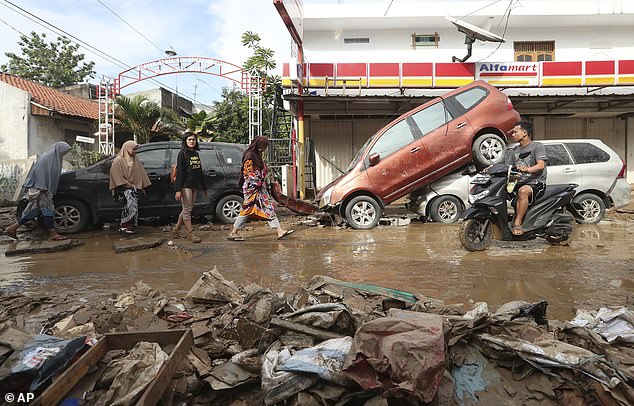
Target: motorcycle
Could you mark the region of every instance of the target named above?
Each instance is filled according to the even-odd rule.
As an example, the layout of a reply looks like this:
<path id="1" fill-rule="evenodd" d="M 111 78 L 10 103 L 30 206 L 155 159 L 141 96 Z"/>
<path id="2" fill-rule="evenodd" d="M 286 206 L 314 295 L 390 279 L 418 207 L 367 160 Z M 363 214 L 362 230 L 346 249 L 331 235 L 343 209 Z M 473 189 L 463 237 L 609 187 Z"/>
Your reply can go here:
<path id="1" fill-rule="evenodd" d="M 575 194 L 576 184 L 548 185 L 543 194 L 530 205 L 523 220 L 522 227 L 525 232 L 521 235 L 513 235 L 512 230 L 512 216 L 508 214 L 507 201 L 512 200 L 515 187 L 519 179 L 520 172 L 515 167 L 502 164 L 496 164 L 477 174 L 475 166 L 470 166 L 463 173 L 472 176 L 470 183 L 472 186 L 469 192 L 469 202 L 472 206 L 463 212 L 461 217 L 462 221 L 459 234 L 462 245 L 469 251 L 482 251 L 490 246 L 493 236 L 494 227 L 500 230 L 501 241 L 524 241 L 534 239 L 538 237 L 544 238 L 553 245 L 558 245 L 567 241 L 572 237 L 574 221 L 573 216 L 566 212 L 566 207 L 571 205 L 571 201 Z"/>

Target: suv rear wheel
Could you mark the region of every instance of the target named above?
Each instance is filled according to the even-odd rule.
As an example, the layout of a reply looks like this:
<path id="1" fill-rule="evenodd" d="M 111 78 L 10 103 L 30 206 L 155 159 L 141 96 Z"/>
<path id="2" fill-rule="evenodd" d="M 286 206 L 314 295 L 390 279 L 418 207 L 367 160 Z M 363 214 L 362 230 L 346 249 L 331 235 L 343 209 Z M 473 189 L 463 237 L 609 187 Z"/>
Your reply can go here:
<path id="1" fill-rule="evenodd" d="M 215 213 L 215 218 L 222 223 L 227 224 L 233 223 L 238 216 L 241 210 L 243 201 L 243 197 L 236 195 L 227 195 L 221 199 L 216 206 Z"/>
<path id="2" fill-rule="evenodd" d="M 506 143 L 498 134 L 488 133 L 480 136 L 475 140 L 472 149 L 473 160 L 479 167 L 485 167 L 490 165 L 504 162 L 506 151 Z"/>
<path id="3" fill-rule="evenodd" d="M 66 199 L 61 199 L 55 202 L 56 215 L 55 218 L 55 226 L 57 230 L 63 233 L 76 233 L 85 229 L 89 223 L 90 212 L 86 205 L 76 200 Z"/>
<path id="4" fill-rule="evenodd" d="M 368 196 L 357 196 L 350 201 L 346 206 L 345 211 L 345 216 L 348 223 L 352 228 L 359 229 L 370 229 L 374 227 L 378 224 L 382 214 L 382 211 L 380 206 L 376 200 Z"/>
<path id="5" fill-rule="evenodd" d="M 604 202 L 601 197 L 591 193 L 583 193 L 573 198 L 573 206 L 577 214 L 576 221 L 581 224 L 595 224 L 601 221 L 604 217 L 606 208 Z"/>

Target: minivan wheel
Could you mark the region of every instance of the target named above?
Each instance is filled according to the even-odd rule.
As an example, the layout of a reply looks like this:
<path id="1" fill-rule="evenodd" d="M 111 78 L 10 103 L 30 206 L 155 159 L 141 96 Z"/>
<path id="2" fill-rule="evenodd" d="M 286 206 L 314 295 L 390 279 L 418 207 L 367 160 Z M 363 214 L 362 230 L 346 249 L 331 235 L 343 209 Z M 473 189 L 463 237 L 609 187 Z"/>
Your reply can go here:
<path id="1" fill-rule="evenodd" d="M 490 165 L 504 162 L 506 151 L 506 143 L 498 134 L 489 133 L 481 136 L 476 139 L 472 147 L 472 153 L 474 162 L 481 167 L 485 167 Z"/>
<path id="2" fill-rule="evenodd" d="M 85 229 L 89 225 L 90 212 L 87 206 L 83 203 L 76 200 L 65 199 L 61 199 L 55 202 L 56 215 L 55 218 L 55 226 L 57 230 L 63 233 L 77 233 Z"/>
<path id="3" fill-rule="evenodd" d="M 601 221 L 605 215 L 606 208 L 603 200 L 597 195 L 590 193 L 583 193 L 573 198 L 573 206 L 576 212 L 576 221 L 581 224 L 595 224 Z"/>
<path id="4" fill-rule="evenodd" d="M 345 211 L 345 216 L 348 223 L 353 229 L 371 229 L 377 225 L 382 215 L 382 209 L 376 200 L 368 196 L 357 196 L 350 201 L 346 206 Z"/>
<path id="5" fill-rule="evenodd" d="M 238 216 L 242 208 L 243 198 L 242 196 L 234 195 L 228 195 L 220 199 L 216 206 L 215 213 L 215 218 L 220 222 L 225 224 L 229 224 L 233 223 Z"/>
<path id="6" fill-rule="evenodd" d="M 429 215 L 434 222 L 443 223 L 452 223 L 456 222 L 462 213 L 462 204 L 457 197 L 446 195 L 435 198 L 430 207 Z"/>

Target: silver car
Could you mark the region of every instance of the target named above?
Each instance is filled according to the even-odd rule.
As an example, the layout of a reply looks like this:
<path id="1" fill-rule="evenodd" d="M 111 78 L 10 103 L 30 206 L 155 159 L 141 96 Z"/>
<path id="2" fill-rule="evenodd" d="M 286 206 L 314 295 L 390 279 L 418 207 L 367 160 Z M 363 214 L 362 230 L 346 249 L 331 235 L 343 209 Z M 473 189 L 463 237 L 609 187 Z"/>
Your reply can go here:
<path id="1" fill-rule="evenodd" d="M 598 223 L 604 217 L 606 208 L 618 208 L 628 205 L 630 201 L 630 186 L 625 177 L 626 173 L 625 164 L 618 154 L 600 140 L 592 139 L 567 139 L 565 140 L 545 140 L 535 141 L 544 144 L 548 158 L 548 169 L 547 184 L 557 184 L 574 183 L 579 185 L 573 203 L 576 210 L 574 214 L 578 223 Z M 451 223 L 457 221 L 463 211 L 468 205 L 469 178 L 458 171 L 446 176 L 411 194 L 406 207 L 422 216 L 436 222 Z"/>

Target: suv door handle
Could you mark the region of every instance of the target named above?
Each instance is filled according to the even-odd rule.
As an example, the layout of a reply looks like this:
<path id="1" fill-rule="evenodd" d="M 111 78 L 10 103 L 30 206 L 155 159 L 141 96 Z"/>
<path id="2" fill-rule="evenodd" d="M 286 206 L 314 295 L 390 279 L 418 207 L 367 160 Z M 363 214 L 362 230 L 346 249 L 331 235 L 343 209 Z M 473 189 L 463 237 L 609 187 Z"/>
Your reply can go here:
<path id="1" fill-rule="evenodd" d="M 207 175 L 212 176 L 217 176 L 218 174 L 218 172 L 214 170 L 209 170 L 208 172 L 207 170 Z"/>
<path id="2" fill-rule="evenodd" d="M 576 169 L 570 168 L 565 168 L 563 171 L 564 174 L 569 174 L 577 172 L 574 170 Z"/>
<path id="3" fill-rule="evenodd" d="M 463 122 L 459 124 L 456 127 L 456 129 L 459 129 L 463 127 L 467 124 L 467 122 Z"/>
<path id="4" fill-rule="evenodd" d="M 413 153 L 417 152 L 422 148 L 418 147 L 414 147 L 416 148 L 412 148 L 410 152 Z"/>

